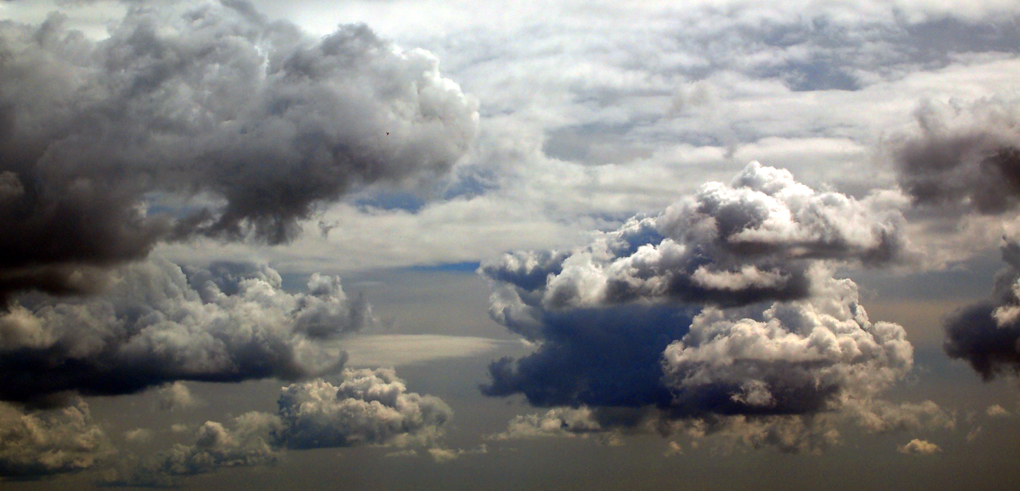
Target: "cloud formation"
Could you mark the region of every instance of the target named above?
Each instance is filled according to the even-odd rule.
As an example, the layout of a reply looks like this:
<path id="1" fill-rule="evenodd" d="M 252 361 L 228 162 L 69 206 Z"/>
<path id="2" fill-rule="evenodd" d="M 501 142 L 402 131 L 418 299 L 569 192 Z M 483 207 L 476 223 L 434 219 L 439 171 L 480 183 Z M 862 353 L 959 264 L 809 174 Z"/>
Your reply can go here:
<path id="1" fill-rule="evenodd" d="M 900 186 L 920 205 L 960 205 L 983 214 L 999 214 L 1015 209 L 1020 200 L 1020 105 L 1017 101 L 994 98 L 976 101 L 970 107 L 957 103 L 941 104 L 926 100 L 915 113 L 920 134 L 903 138 L 895 144 L 894 157 L 898 167 Z"/>
<path id="2" fill-rule="evenodd" d="M 406 384 L 390 369 L 347 369 L 340 373 L 336 385 L 320 378 L 282 387 L 278 413 L 249 412 L 234 419 L 229 426 L 210 420 L 198 428 L 194 445 L 177 445 L 115 479 L 112 483 L 145 486 L 165 486 L 178 484 L 178 477 L 212 472 L 221 467 L 255 466 L 275 463 L 286 449 L 336 448 L 363 445 L 391 445 L 400 447 L 435 444 L 445 431 L 444 427 L 454 414 L 449 406 L 439 398 L 407 391 Z M 457 452 L 437 447 L 431 452 L 437 461 L 454 459 L 463 453 L 486 453 L 483 445 L 479 450 Z"/>
<path id="3" fill-rule="evenodd" d="M 407 446 L 413 444 L 427 444 L 442 435 L 443 427 L 452 417 L 452 409 L 437 397 L 407 391 L 406 384 L 396 376 L 394 369 L 381 368 L 377 369 L 346 369 L 341 375 L 341 383 L 335 385 L 320 379 L 291 385 L 283 389 L 279 401 L 279 415 L 282 427 L 277 436 L 278 443 L 288 448 L 301 449 L 350 446 L 368 444 Z"/>
<path id="4" fill-rule="evenodd" d="M 915 438 L 906 444 L 898 447 L 898 451 L 905 454 L 922 455 L 930 455 L 936 453 L 941 452 L 941 448 L 936 444 L 920 439 Z"/>
<path id="5" fill-rule="evenodd" d="M 299 231 L 298 221 L 309 217 L 321 203 L 335 202 L 350 190 L 371 183 L 402 184 L 446 172 L 468 148 L 478 126 L 475 105 L 453 82 L 439 75 L 437 58 L 422 50 L 402 50 L 381 39 L 364 25 L 345 25 L 317 40 L 286 21 L 269 21 L 243 1 L 181 7 L 152 3 L 127 6 L 126 16 L 111 26 L 109 38 L 96 42 L 64 26 L 64 17 L 57 12 L 39 26 L 0 22 L 0 147 L 0 303 L 18 290 L 35 289 L 55 294 L 92 291 L 102 268 L 145 257 L 157 241 L 186 239 L 197 234 L 231 240 L 248 238 L 276 245 L 294 238 Z"/>
<path id="6" fill-rule="evenodd" d="M 80 399 L 76 399 L 73 403 L 61 409 L 26 413 L 9 404 L 0 402 L 0 477 L 34 477 L 58 473 L 73 472 L 91 468 L 113 454 L 113 450 L 103 430 L 92 422 L 89 406 Z"/>
<path id="7" fill-rule="evenodd" d="M 712 183 L 653 218 L 634 218 L 616 231 L 597 234 L 590 245 L 570 252 L 513 253 L 479 269 L 493 284 L 490 312 L 494 319 L 539 345 L 534 353 L 519 359 L 504 358 L 490 364 L 491 383 L 481 386 L 490 397 L 523 393 L 532 405 L 582 407 L 587 418 L 575 418 L 582 409 L 554 409 L 545 415 L 516 420 L 505 435 L 593 432 L 642 427 L 662 432 L 689 431 L 694 424 L 704 425 L 701 431 L 742 435 L 752 446 L 775 445 L 787 452 L 821 448 L 836 438 L 820 415 L 838 414 L 840 422 L 853 418 L 874 432 L 903 427 L 944 416 L 938 407 L 905 408 L 874 401 L 878 395 L 905 377 L 913 365 L 913 349 L 900 325 L 869 320 L 853 280 L 832 278 L 835 265 L 877 265 L 910 259 L 911 247 L 902 235 L 901 201 L 878 192 L 860 201 L 834 192 L 818 192 L 794 180 L 790 172 L 751 163 L 728 184 Z"/>
<path id="8" fill-rule="evenodd" d="M 944 322 L 946 337 L 944 344 L 945 351 L 950 357 L 964 360 L 987 381 L 1003 373 L 1020 373 L 1020 243 L 1009 239 L 1002 247 L 1002 258 L 1008 265 L 996 274 L 991 298 L 960 309 L 946 318 Z"/>
<path id="9" fill-rule="evenodd" d="M 280 275 L 268 266 L 240 265 L 214 265 L 211 269 L 187 268 L 190 274 L 166 260 L 156 259 L 128 265 L 111 272 L 111 289 L 102 295 L 77 299 L 55 298 L 43 295 L 25 298 L 0 316 L 0 370 L 6 375 L 0 383 L 0 400 L 42 403 L 70 392 L 91 395 L 127 394 L 179 380 L 230 382 L 271 377 L 292 380 L 340 371 L 347 356 L 339 346 L 340 338 L 375 321 L 370 307 L 362 298 L 347 298 L 338 278 L 312 274 L 306 292 L 293 294 L 282 291 Z"/>

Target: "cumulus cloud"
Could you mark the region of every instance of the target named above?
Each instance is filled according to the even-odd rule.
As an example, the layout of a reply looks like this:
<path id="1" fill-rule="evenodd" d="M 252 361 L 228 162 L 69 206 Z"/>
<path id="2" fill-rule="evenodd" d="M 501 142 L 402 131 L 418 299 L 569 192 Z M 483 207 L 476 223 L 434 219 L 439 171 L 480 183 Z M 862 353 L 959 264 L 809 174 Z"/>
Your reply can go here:
<path id="1" fill-rule="evenodd" d="M 277 441 L 283 446 L 296 449 L 351 446 L 365 444 L 393 445 L 402 446 L 431 443 L 442 435 L 444 426 L 452 416 L 452 409 L 439 398 L 407 391 L 406 384 L 396 376 L 394 369 L 347 369 L 341 374 L 342 380 L 337 386 L 321 379 L 291 385 L 283 389 L 279 401 L 279 416 L 283 425 L 277 436 Z"/>
<path id="2" fill-rule="evenodd" d="M 38 27 L 3 21 L 0 31 L 0 125 L 0 302 L 17 290 L 36 289 L 52 293 L 88 292 L 97 288 L 93 278 L 109 265 L 144 258 L 157 241 L 185 239 L 198 234 L 231 240 L 245 238 L 276 244 L 290 240 L 299 232 L 298 221 L 309 217 L 319 204 L 336 201 L 348 191 L 372 183 L 404 184 L 446 172 L 466 151 L 476 132 L 476 106 L 453 82 L 440 75 L 436 58 L 424 50 L 403 50 L 383 40 L 363 25 L 345 25 L 318 40 L 286 22 L 268 20 L 243 1 L 185 6 L 149 3 L 128 6 L 126 16 L 111 25 L 109 38 L 96 42 L 65 26 L 65 18 L 56 12 Z"/>
<path id="3" fill-rule="evenodd" d="M 1007 417 L 1011 413 L 1000 405 L 996 404 L 987 408 L 986 413 L 989 417 Z"/>
<path id="4" fill-rule="evenodd" d="M 915 438 L 906 444 L 898 447 L 898 451 L 905 454 L 922 455 L 930 455 L 935 453 L 942 452 L 941 448 L 937 445 L 928 441 Z"/>
<path id="5" fill-rule="evenodd" d="M 76 399 L 72 404 L 56 410 L 25 412 L 9 404 L 0 402 L 0 476 L 25 478 L 59 473 L 74 472 L 94 467 L 113 454 L 112 448 L 103 430 L 92 421 L 88 405 L 80 399 Z"/>
<path id="6" fill-rule="evenodd" d="M 482 272 L 498 285 L 492 304 L 493 317 L 532 340 L 542 336 L 535 332 L 535 310 L 591 307 L 634 302 L 710 304 L 729 306 L 772 300 L 792 300 L 808 296 L 811 282 L 807 269 L 813 261 L 830 260 L 879 265 L 907 258 L 909 247 L 901 231 L 903 220 L 899 210 L 875 195 L 860 201 L 836 192 L 818 192 L 796 181 L 788 171 L 751 163 L 728 184 L 715 182 L 704 185 L 697 194 L 677 202 L 655 217 L 634 218 L 615 231 L 598 234 L 588 246 L 569 252 L 518 252 L 482 266 Z"/>
<path id="7" fill-rule="evenodd" d="M 944 323 L 946 334 L 944 349 L 950 357 L 967 361 L 985 380 L 990 380 L 1005 372 L 1017 373 L 1020 369 L 1020 243 L 1008 239 L 1002 247 L 1002 257 L 1008 266 L 996 273 L 991 299 L 979 302 L 961 309 L 947 317 Z"/>
<path id="8" fill-rule="evenodd" d="M 915 113 L 920 133 L 895 142 L 894 157 L 898 166 L 900 186 L 920 205 L 960 205 L 984 214 L 1000 214 L 1015 208 L 1020 201 L 1020 105 L 1016 100 L 988 99 L 978 101 L 969 106 L 958 103 L 941 104 L 927 100 Z"/>
<path id="9" fill-rule="evenodd" d="M 176 444 L 168 450 L 132 469 L 117 472 L 108 479 L 108 484 L 135 486 L 168 487 L 179 485 L 179 477 L 207 473 L 223 467 L 239 467 L 273 464 L 279 459 L 280 453 L 270 445 L 272 432 L 279 427 L 279 419 L 270 413 L 249 412 L 235 418 L 230 426 L 209 420 L 198 428 L 194 445 Z"/>
<path id="10" fill-rule="evenodd" d="M 435 444 L 445 431 L 444 425 L 452 418 L 452 409 L 439 398 L 407 391 L 405 384 L 392 369 L 347 369 L 340 373 L 336 385 L 320 378 L 282 387 L 278 413 L 250 412 L 237 417 L 228 425 L 210 420 L 198 428 L 194 445 L 178 445 L 112 479 L 110 483 L 144 486 L 166 486 L 179 484 L 178 477 L 212 472 L 223 467 L 271 465 L 279 460 L 285 449 L 335 448 L 362 445 L 410 446 Z M 436 447 L 429 451 L 437 461 L 452 460 L 466 453 L 484 453 L 488 450 L 483 446 L 475 450 L 453 450 Z"/>
<path id="11" fill-rule="evenodd" d="M 494 319 L 538 345 L 534 353 L 519 359 L 504 358 L 490 364 L 491 382 L 481 388 L 490 397 L 522 393 L 533 406 L 554 407 L 548 414 L 519 417 L 502 436 L 597 433 L 627 428 L 665 432 L 700 431 L 730 436 L 753 447 L 772 446 L 788 451 L 820 450 L 838 438 L 831 425 L 853 421 L 873 432 L 951 424 L 955 419 L 932 403 L 896 406 L 876 398 L 904 377 L 913 368 L 913 349 L 900 325 L 869 320 L 853 280 L 832 278 L 836 265 L 879 265 L 910 259 L 911 249 L 901 233 L 903 221 L 896 201 L 875 194 L 860 200 L 829 191 L 819 192 L 795 181 L 789 172 L 751 163 L 728 184 L 712 183 L 654 217 L 632 219 L 618 230 L 597 234 L 590 245 L 568 252 L 512 253 L 479 269 L 493 284 L 490 312 Z"/>
<path id="12" fill-rule="evenodd" d="M 111 273 L 111 288 L 100 296 L 77 299 L 58 299 L 46 296 L 26 297 L 0 316 L 0 368 L 6 375 L 0 383 L 0 399 L 39 403 L 68 392 L 95 395 L 127 394 L 179 380 L 230 382 L 271 377 L 291 380 L 340 371 L 346 357 L 339 344 L 341 337 L 375 321 L 370 307 L 363 299 L 346 297 L 338 278 L 314 274 L 308 279 L 308 292 L 292 294 L 282 291 L 280 276 L 268 266 L 233 266 L 234 276 L 215 274 L 217 267 L 207 270 L 190 268 L 190 276 L 178 266 L 159 258 L 128 265 Z M 168 390 L 181 403 L 184 392 L 171 386 Z"/>
<path id="13" fill-rule="evenodd" d="M 814 294 L 806 300 L 774 303 L 756 318 L 743 309 L 724 310 L 709 307 L 695 317 L 686 336 L 665 348 L 663 367 L 667 382 L 675 391 L 674 403 L 694 411 L 702 409 L 722 414 L 791 414 L 812 413 L 840 407 L 846 400 L 871 398 L 904 377 L 913 366 L 913 349 L 900 325 L 883 322 L 871 322 L 859 303 L 856 285 L 848 279 L 816 281 Z"/>

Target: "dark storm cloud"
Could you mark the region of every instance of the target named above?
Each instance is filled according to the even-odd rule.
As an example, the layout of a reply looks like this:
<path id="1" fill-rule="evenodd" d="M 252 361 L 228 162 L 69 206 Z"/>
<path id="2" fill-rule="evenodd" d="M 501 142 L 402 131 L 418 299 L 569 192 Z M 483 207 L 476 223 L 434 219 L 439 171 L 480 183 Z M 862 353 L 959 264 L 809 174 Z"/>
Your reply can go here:
<path id="1" fill-rule="evenodd" d="M 236 275 L 214 281 L 211 271 L 192 270 L 191 282 L 177 265 L 156 259 L 119 268 L 111 273 L 111 288 L 104 294 L 77 300 L 26 297 L 0 317 L 0 399 L 36 403 L 57 402 L 61 393 L 72 392 L 91 395 L 128 394 L 177 380 L 192 380 L 229 382 L 271 377 L 291 380 L 340 370 L 347 357 L 338 344 L 341 337 L 375 321 L 368 303 L 346 297 L 337 278 L 311 275 L 307 293 L 290 294 L 281 290 L 279 274 L 267 267 L 232 268 Z M 220 289 L 220 284 L 235 289 L 231 294 Z M 250 272 L 240 278 L 236 273 L 242 269 Z M 200 285 L 193 282 L 207 277 Z"/>
<path id="2" fill-rule="evenodd" d="M 176 12 L 160 4 L 131 6 L 104 41 L 94 42 L 65 27 L 61 14 L 53 14 L 40 27 L 0 22 L 0 297 L 29 288 L 54 293 L 90 291 L 87 266 L 100 268 L 146 256 L 156 241 L 204 235 L 230 240 L 249 238 L 274 244 L 291 240 L 299 231 L 298 220 L 308 218 L 318 204 L 335 201 L 354 187 L 377 182 L 399 184 L 447 171 L 466 150 L 474 136 L 478 113 L 456 85 L 439 74 L 435 57 L 421 50 L 400 51 L 363 26 L 342 26 L 334 33 L 316 40 L 286 22 L 269 22 L 245 2 L 224 2 Z"/>
<path id="3" fill-rule="evenodd" d="M 178 484 L 176 477 L 212 472 L 221 467 L 251 466 L 272 464 L 279 459 L 284 448 L 301 449 L 351 447 L 361 445 L 390 445 L 400 447 L 435 444 L 445 431 L 445 426 L 454 414 L 447 404 L 437 397 L 410 392 L 393 369 L 346 369 L 340 375 L 338 385 L 319 378 L 282 387 L 277 414 L 250 412 L 238 417 L 229 425 L 208 421 L 198 429 L 195 445 L 176 445 L 153 460 L 127 472 L 113 483 L 144 486 L 164 486 Z"/>
<path id="4" fill-rule="evenodd" d="M 544 416 L 515 420 L 507 434 L 580 433 L 644 428 L 665 433 L 686 432 L 701 424 L 703 433 L 731 432 L 752 446 L 767 445 L 790 451 L 815 449 L 832 439 L 827 425 L 813 422 L 827 414 L 853 415 L 865 427 L 879 432 L 912 418 L 908 409 L 887 408 L 871 400 L 907 375 L 913 364 L 913 349 L 900 325 L 871 321 L 859 303 L 856 283 L 832 278 L 832 267 L 843 264 L 877 265 L 909 259 L 909 246 L 901 233 L 903 220 L 895 202 L 874 194 L 861 201 L 833 192 L 817 192 L 795 181 L 789 172 L 751 163 L 728 184 L 708 183 L 695 195 L 672 206 L 656 217 L 632 219 L 618 230 L 597 235 L 589 246 L 567 253 L 513 253 L 479 269 L 493 284 L 490 311 L 494 319 L 539 345 L 534 353 L 517 360 L 506 358 L 490 364 L 491 383 L 482 386 L 482 392 L 493 397 L 522 393 L 533 406 L 555 408 Z M 582 413 L 555 407 L 589 408 Z"/>
<path id="5" fill-rule="evenodd" d="M 6 403 L 0 402 L 0 477 L 30 478 L 59 473 L 80 471 L 94 466 L 113 454 L 112 446 L 101 428 L 92 422 L 88 404 L 77 398 L 72 404 L 58 410 L 40 411 L 26 413 Z"/>
<path id="6" fill-rule="evenodd" d="M 900 186 L 920 205 L 962 205 L 983 214 L 999 214 L 1015 209 L 1020 200 L 1020 107 L 1015 101 L 992 99 L 978 102 L 969 107 L 926 102 L 915 112 L 921 134 L 904 138 L 895 144 L 894 157 L 898 166 Z"/>
<path id="7" fill-rule="evenodd" d="M 945 320 L 946 338 L 944 345 L 945 351 L 950 357 L 967 361 L 985 380 L 990 380 L 1003 373 L 1020 373 L 1020 244 L 1009 240 L 1002 248 L 1003 260 L 1009 265 L 996 275 L 991 299 L 968 306 L 952 314 Z"/>

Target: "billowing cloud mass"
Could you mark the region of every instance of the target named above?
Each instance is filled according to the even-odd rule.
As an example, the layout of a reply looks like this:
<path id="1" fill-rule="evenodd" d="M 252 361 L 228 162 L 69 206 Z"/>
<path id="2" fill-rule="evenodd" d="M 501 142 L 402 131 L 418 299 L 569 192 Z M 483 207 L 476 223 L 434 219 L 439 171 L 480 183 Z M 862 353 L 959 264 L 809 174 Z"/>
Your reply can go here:
<path id="1" fill-rule="evenodd" d="M 125 17 L 112 25 L 108 39 L 96 42 L 65 26 L 62 14 L 54 13 L 40 27 L 0 22 L 0 212 L 0 302 L 5 303 L 12 292 L 33 288 L 55 294 L 96 290 L 95 277 L 107 266 L 145 257 L 157 241 L 185 239 L 198 234 L 232 240 L 246 237 L 274 244 L 291 240 L 299 231 L 298 221 L 309 217 L 320 203 L 335 201 L 355 187 L 378 182 L 401 184 L 447 171 L 467 149 L 477 130 L 476 104 L 464 96 L 456 84 L 438 74 L 438 60 L 425 50 L 400 50 L 361 25 L 345 25 L 317 40 L 287 22 L 267 20 L 245 2 L 198 4 L 185 9 L 149 2 L 128 6 Z"/>
<path id="2" fill-rule="evenodd" d="M 73 472 L 91 468 L 113 454 L 112 448 L 102 429 L 92 422 L 88 404 L 77 398 L 73 403 L 61 409 L 26 413 L 11 405 L 0 402 L 0 476 L 12 477 L 28 477 L 64 472 Z"/>
<path id="3" fill-rule="evenodd" d="M 482 272 L 497 283 L 491 310 L 498 320 L 529 339 L 538 339 L 536 310 L 595 307 L 636 302 L 737 305 L 774 300 L 792 300 L 807 297 L 812 283 L 807 270 L 812 261 L 835 260 L 879 264 L 906 259 L 909 247 L 901 231 L 903 217 L 887 196 L 879 193 L 860 201 L 836 192 L 818 192 L 796 181 L 789 172 L 752 162 L 728 184 L 715 182 L 704 185 L 696 195 L 677 202 L 655 217 L 633 218 L 617 230 L 598 235 L 589 246 L 570 252 L 518 252 L 483 266 Z"/>
<path id="4" fill-rule="evenodd" d="M 279 414 L 283 427 L 278 436 L 279 443 L 289 448 L 343 447 L 364 444 L 392 444 L 400 446 L 429 443 L 441 435 L 445 424 L 454 414 L 449 406 L 437 397 L 408 392 L 405 384 L 392 369 L 346 369 L 338 386 L 320 379 L 291 385 L 283 389 L 279 401 Z"/>
<path id="5" fill-rule="evenodd" d="M 1002 246 L 1002 258 L 1008 265 L 996 275 L 991 299 L 968 306 L 952 314 L 945 319 L 946 339 L 944 345 L 946 353 L 951 357 L 967 361 L 985 380 L 989 380 L 1005 372 L 1020 373 L 1020 243 L 1009 240 Z"/>
<path id="6" fill-rule="evenodd" d="M 166 485 L 175 483 L 175 477 L 211 472 L 222 467 L 265 465 L 277 462 L 284 448 L 299 449 L 347 447 L 362 445 L 392 445 L 400 447 L 435 444 L 445 431 L 444 425 L 452 418 L 453 412 L 447 404 L 437 397 L 408 392 L 405 384 L 392 369 L 347 369 L 340 373 L 337 385 L 320 378 L 283 387 L 278 401 L 279 409 L 277 414 L 250 412 L 235 418 L 230 426 L 210 420 L 199 428 L 194 445 L 176 445 L 153 460 L 142 464 L 115 480 L 118 484 L 143 485 Z M 440 448 L 439 453 L 449 452 Z"/>
<path id="7" fill-rule="evenodd" d="M 901 325 L 871 321 L 860 303 L 856 283 L 831 278 L 834 264 L 880 264 L 909 258 L 909 246 L 900 233 L 899 201 L 877 194 L 860 201 L 834 192 L 817 192 L 795 181 L 788 172 L 751 163 L 730 184 L 712 183 L 655 217 L 631 220 L 618 230 L 598 235 L 591 245 L 573 252 L 513 253 L 480 269 L 494 286 L 490 312 L 497 321 L 540 345 L 534 353 L 517 360 L 505 358 L 490 365 L 491 382 L 481 388 L 485 394 L 499 397 L 522 392 L 533 406 L 589 406 L 592 425 L 568 423 L 558 411 L 512 423 L 508 434 L 546 433 L 545 426 L 566 433 L 648 425 L 662 431 L 689 431 L 668 421 L 701 419 L 713 433 L 736 424 L 757 435 L 747 441 L 771 442 L 787 449 L 814 448 L 832 439 L 827 429 L 806 418 L 796 432 L 783 421 L 765 421 L 772 416 L 842 413 L 882 432 L 909 418 L 903 411 L 879 407 L 871 400 L 908 374 L 913 365 L 913 350 Z"/>
<path id="8" fill-rule="evenodd" d="M 1020 201 L 1020 102 L 995 98 L 978 101 L 969 106 L 958 104 L 943 104 L 927 101 L 915 113 L 921 133 L 897 142 L 894 156 L 898 165 L 900 186 L 920 205 L 962 205 L 984 214 L 999 214 L 1015 208 Z"/>
<path id="9" fill-rule="evenodd" d="M 0 316 L 0 369 L 5 375 L 0 382 L 0 399 L 41 403 L 68 392 L 90 395 L 127 394 L 178 380 L 229 382 L 272 377 L 290 380 L 336 372 L 342 368 L 347 355 L 339 347 L 340 338 L 374 321 L 370 306 L 361 298 L 347 298 L 337 278 L 314 274 L 308 279 L 308 292 L 292 294 L 282 291 L 280 274 L 267 266 L 217 265 L 209 269 L 189 268 L 185 271 L 166 260 L 156 259 L 128 265 L 111 272 L 111 289 L 102 295 L 77 299 L 55 298 L 44 295 L 25 297 Z"/>

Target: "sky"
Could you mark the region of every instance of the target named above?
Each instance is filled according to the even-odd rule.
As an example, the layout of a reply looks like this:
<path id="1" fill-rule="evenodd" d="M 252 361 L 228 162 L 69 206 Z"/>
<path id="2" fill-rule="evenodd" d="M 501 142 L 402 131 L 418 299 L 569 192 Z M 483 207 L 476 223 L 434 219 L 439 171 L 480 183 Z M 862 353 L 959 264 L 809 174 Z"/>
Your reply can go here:
<path id="1" fill-rule="evenodd" d="M 251 489 L 810 489 L 1008 489 L 1020 486 L 1020 166 L 1020 5 L 998 0 L 923 2 L 909 0 L 620 2 L 553 0 L 491 4 L 453 0 L 292 1 L 4 0 L 0 13 L 0 483 L 11 490 L 120 488 Z"/>

